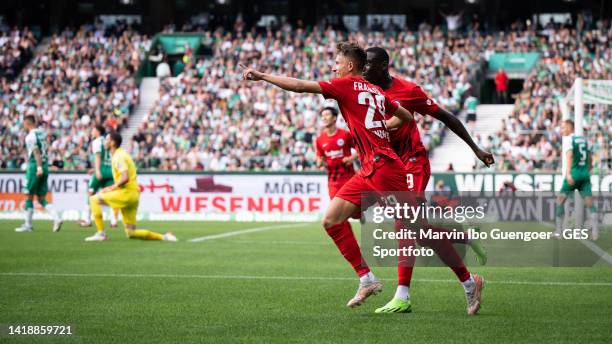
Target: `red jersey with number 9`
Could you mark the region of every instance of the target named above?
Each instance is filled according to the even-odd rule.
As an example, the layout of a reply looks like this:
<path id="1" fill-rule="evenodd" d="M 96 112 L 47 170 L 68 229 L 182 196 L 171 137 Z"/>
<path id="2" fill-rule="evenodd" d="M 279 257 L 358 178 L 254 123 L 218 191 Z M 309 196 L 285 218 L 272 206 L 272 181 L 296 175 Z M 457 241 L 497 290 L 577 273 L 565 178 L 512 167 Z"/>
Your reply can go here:
<path id="1" fill-rule="evenodd" d="M 436 112 L 439 108 L 437 104 L 431 99 L 427 95 L 417 84 L 394 76 L 391 85 L 385 92 L 387 95 L 400 102 L 401 106 L 410 111 L 418 113 L 424 116 Z M 415 121 L 402 124 L 399 128 L 390 131 L 392 146 L 401 159 L 404 164 L 408 164 L 411 158 L 423 155 L 426 157 L 426 149 L 421 141 L 419 131 Z M 391 116 L 387 115 L 388 120 Z"/>
<path id="2" fill-rule="evenodd" d="M 371 175 L 374 171 L 385 163 L 385 159 L 381 155 L 394 159 L 400 159 L 391 147 L 389 133 L 385 124 L 385 113 L 393 113 L 398 109 L 398 104 L 387 97 L 380 87 L 374 85 L 359 76 L 348 76 L 319 82 L 323 96 L 327 99 L 335 99 L 338 103 L 340 111 L 350 131 L 361 162 L 361 167 L 359 174 L 365 177 Z"/>

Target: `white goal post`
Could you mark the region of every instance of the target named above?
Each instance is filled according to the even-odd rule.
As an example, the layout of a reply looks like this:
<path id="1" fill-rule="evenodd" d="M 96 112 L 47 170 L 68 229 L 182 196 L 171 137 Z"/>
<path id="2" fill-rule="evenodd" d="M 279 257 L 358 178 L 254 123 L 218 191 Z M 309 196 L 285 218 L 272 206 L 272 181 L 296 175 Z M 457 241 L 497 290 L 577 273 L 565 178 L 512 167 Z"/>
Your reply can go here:
<path id="1" fill-rule="evenodd" d="M 573 110 L 574 131 L 575 135 L 584 136 L 584 114 L 585 104 L 597 104 L 612 105 L 612 80 L 599 80 L 576 78 L 573 85 L 565 97 L 560 99 L 560 109 L 564 120 L 567 119 L 572 119 L 572 115 L 570 111 L 570 105 L 573 105 Z M 574 211 L 576 228 L 581 228 L 584 218 L 584 208 L 582 199 L 576 191 L 574 198 Z M 562 172 L 565 176 L 566 160 L 566 156 L 562 154 Z M 568 147 L 563 147 L 563 152 Z"/>

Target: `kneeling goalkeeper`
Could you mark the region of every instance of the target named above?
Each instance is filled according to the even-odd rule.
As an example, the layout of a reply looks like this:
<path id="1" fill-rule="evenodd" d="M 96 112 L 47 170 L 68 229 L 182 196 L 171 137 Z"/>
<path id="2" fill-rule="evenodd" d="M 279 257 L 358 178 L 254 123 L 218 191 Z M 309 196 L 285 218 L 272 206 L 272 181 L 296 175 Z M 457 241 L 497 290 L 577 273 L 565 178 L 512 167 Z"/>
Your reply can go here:
<path id="1" fill-rule="evenodd" d="M 154 240 L 177 241 L 176 237 L 170 232 L 163 234 L 143 229 L 136 229 L 136 218 L 139 201 L 140 189 L 136 181 L 136 168 L 132 159 L 126 151 L 120 147 L 123 138 L 116 131 L 112 131 L 106 137 L 104 144 L 111 154 L 111 165 L 114 182 L 114 184 L 103 189 L 98 193 L 89 198 L 90 206 L 97 231 L 96 234 L 86 238 L 85 241 L 102 241 L 107 239 L 102 216 L 102 205 L 107 205 L 114 209 L 119 209 L 122 214 L 125 233 L 129 238 L 133 238 L 147 240 Z"/>

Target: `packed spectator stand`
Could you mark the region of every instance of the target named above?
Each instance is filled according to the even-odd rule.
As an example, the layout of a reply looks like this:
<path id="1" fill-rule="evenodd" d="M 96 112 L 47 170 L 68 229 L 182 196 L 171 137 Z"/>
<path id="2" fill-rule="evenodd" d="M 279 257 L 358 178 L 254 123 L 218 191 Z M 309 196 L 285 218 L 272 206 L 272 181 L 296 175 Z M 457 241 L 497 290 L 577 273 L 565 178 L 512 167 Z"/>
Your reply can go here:
<path id="1" fill-rule="evenodd" d="M 91 167 L 90 130 L 92 123 L 102 123 L 107 126 L 119 129 L 139 100 L 138 89 L 134 76 L 148 48 L 149 38 L 139 34 L 124 24 L 107 27 L 100 24 L 84 26 L 75 30 L 69 28 L 49 38 L 42 44 L 46 45 L 14 79 L 0 78 L 0 168 L 20 168 L 25 161 L 24 142 L 26 134 L 21 126 L 24 116 L 35 115 L 48 132 L 49 160 L 52 169 L 83 170 Z"/>
<path id="2" fill-rule="evenodd" d="M 560 99 L 567 96 L 576 78 L 606 80 L 612 80 L 612 23 L 608 20 L 598 22 L 580 31 L 574 28 L 568 28 L 549 26 L 538 35 L 524 35 L 522 41 L 531 48 L 542 53 L 540 61 L 524 82 L 523 89 L 516 97 L 514 109 L 509 118 L 503 121 L 497 135 L 484 138 L 478 137 L 480 145 L 492 151 L 497 157 L 496 170 L 525 172 L 536 171 L 559 171 L 561 167 L 561 144 L 560 123 L 563 118 L 560 108 Z M 612 138 L 612 106 L 603 104 L 585 106 L 584 134 L 588 139 L 594 153 L 593 164 L 594 173 L 599 173 L 599 169 L 610 170 L 610 142 Z"/>
<path id="3" fill-rule="evenodd" d="M 443 106 L 457 113 L 461 108 L 465 92 L 470 89 L 469 78 L 478 71 L 479 53 L 471 49 L 472 44 L 483 44 L 486 40 L 478 34 L 469 37 L 448 39 L 440 29 L 423 24 L 417 32 L 401 32 L 389 34 L 378 32 L 348 34 L 328 28 L 308 30 L 286 26 L 283 30 L 254 34 L 250 32 L 231 33 L 219 31 L 203 33 L 213 42 L 213 55 L 206 57 L 185 56 L 177 62 L 182 72 L 175 78 L 163 78 L 160 99 L 143 123 L 131 143 L 131 150 L 143 168 L 194 170 L 301 170 L 316 169 L 313 141 L 320 129 L 316 114 L 324 106 L 324 98 L 318 95 L 288 93 L 263 83 L 248 85 L 241 81 L 237 66 L 239 62 L 253 64 L 270 72 L 311 80 L 325 80 L 333 77 L 332 66 L 337 41 L 355 40 L 366 46 L 380 45 L 389 50 L 393 63 L 392 73 L 415 80 Z M 426 147 L 431 149 L 441 141 L 444 131 L 442 124 L 427 117 L 419 117 L 418 122 Z"/>
<path id="4" fill-rule="evenodd" d="M 356 40 L 364 46 L 383 46 L 391 55 L 392 73 L 417 82 L 442 106 L 457 114 L 461 113 L 466 97 L 477 93 L 488 57 L 495 52 L 540 52 L 542 58 L 525 81 L 523 90 L 514 97 L 515 107 L 510 117 L 504 120 L 496 136 L 476 137 L 477 143 L 496 154 L 496 171 L 550 171 L 559 169 L 561 139 L 558 127 L 561 117 L 557 99 L 566 94 L 577 75 L 589 79 L 612 79 L 612 25 L 608 19 L 573 26 L 548 25 L 538 30 L 518 22 L 503 32 L 484 32 L 467 28 L 451 32 L 423 23 L 417 29 L 380 32 L 350 33 L 320 26 L 309 29 L 285 25 L 273 30 L 248 31 L 240 25 L 232 30 L 200 31 L 212 48 L 210 55 L 198 56 L 189 51 L 171 71 L 172 76 L 161 78 L 160 98 L 126 146 L 134 156 L 140 168 L 160 170 L 315 170 L 313 140 L 319 132 L 318 112 L 325 103 L 322 96 L 284 92 L 264 83 L 246 84 L 240 80 L 238 62 L 251 64 L 270 72 L 314 80 L 331 79 L 335 43 L 344 40 Z M 20 168 L 26 158 L 22 150 L 25 134 L 20 126 L 24 115 L 35 114 L 49 132 L 50 161 L 55 169 L 80 170 L 91 167 L 89 127 L 93 121 L 120 129 L 140 99 L 135 74 L 150 48 L 151 39 L 124 25 L 108 28 L 98 24 L 64 31 L 38 43 L 28 29 L 12 29 L 0 34 L 0 65 L 17 66 L 0 74 L 0 168 Z M 609 145 L 612 115 L 609 105 L 587 107 L 585 129 L 598 161 L 609 159 L 607 150 L 600 148 Z M 416 116 L 424 144 L 432 151 L 446 134 L 443 124 L 429 117 Z M 47 46 L 29 60 L 36 43 Z"/>
<path id="5" fill-rule="evenodd" d="M 0 79 L 4 79 L 11 80 L 15 78 L 30 59 L 32 58 L 37 41 L 33 33 L 27 28 L 20 29 L 16 27 L 9 28 L 0 24 Z"/>

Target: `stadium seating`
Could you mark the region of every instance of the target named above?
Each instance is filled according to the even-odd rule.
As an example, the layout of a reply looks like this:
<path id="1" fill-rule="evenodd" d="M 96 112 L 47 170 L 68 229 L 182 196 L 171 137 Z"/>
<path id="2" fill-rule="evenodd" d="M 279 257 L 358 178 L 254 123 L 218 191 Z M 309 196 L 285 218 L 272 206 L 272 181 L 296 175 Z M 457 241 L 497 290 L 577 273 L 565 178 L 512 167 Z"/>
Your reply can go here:
<path id="1" fill-rule="evenodd" d="M 566 96 L 576 78 L 581 77 L 585 79 L 612 79 L 612 26 L 609 22 L 600 24 L 604 29 L 579 32 L 567 28 L 547 29 L 538 38 L 534 35 L 525 35 L 522 43 L 523 47 L 537 48 L 543 55 L 539 63 L 525 81 L 523 89 L 517 96 L 514 110 L 511 115 L 503 124 L 495 137 L 478 138 L 482 146 L 489 147 L 499 158 L 495 168 L 499 171 L 515 171 L 524 172 L 538 170 L 543 171 L 560 170 L 561 154 L 561 138 L 559 127 L 562 116 L 559 105 L 559 98 Z M 585 117 L 585 134 L 594 150 L 594 170 L 597 174 L 601 160 L 608 160 L 608 150 L 599 149 L 607 146 L 612 134 L 609 124 L 612 117 L 612 109 L 607 105 L 586 106 Z"/>
<path id="2" fill-rule="evenodd" d="M 33 50 L 37 43 L 37 41 L 33 34 L 27 27 L 22 29 L 17 28 L 9 29 L 10 28 L 0 26 L 0 79 L 12 80 L 17 76 L 19 72 L 31 58 L 33 54 Z"/>
<path id="3" fill-rule="evenodd" d="M 331 70 L 336 42 L 346 39 L 356 40 L 367 46 L 380 45 L 389 49 L 395 68 L 394 73 L 416 80 L 445 107 L 452 111 L 460 111 L 463 93 L 470 87 L 468 80 L 479 59 L 478 53 L 468 51 L 470 44 L 469 38 L 455 40 L 450 44 L 440 30 L 425 26 L 418 32 L 386 36 L 381 33 L 347 35 L 333 30 L 306 32 L 300 29 L 255 36 L 247 34 L 242 38 L 227 32 L 210 33 L 216 38 L 212 56 L 199 58 L 188 63 L 181 74 L 174 79 L 166 79 L 162 82 L 161 97 L 134 137 L 131 149 L 142 167 L 160 169 L 253 170 L 313 170 L 315 161 L 312 140 L 318 133 L 317 113 L 325 101 L 319 96 L 288 93 L 262 83 L 247 85 L 241 82 L 237 62 L 251 62 L 272 72 L 312 80 L 324 80 L 332 77 Z M 431 149 L 440 141 L 443 134 L 443 124 L 421 116 L 419 123 L 426 146 Z"/>
<path id="4" fill-rule="evenodd" d="M 549 27 L 537 33 L 517 26 L 514 31 L 485 34 L 477 32 L 448 36 L 437 27 L 422 24 L 417 31 L 357 33 L 315 29 L 311 31 L 285 26 L 283 30 L 257 35 L 219 30 L 204 33 L 212 45 L 212 56 L 193 56 L 175 77 L 162 80 L 159 99 L 127 145 L 141 168 L 164 170 L 315 170 L 312 142 L 320 129 L 316 114 L 325 103 L 321 96 L 287 93 L 263 83 L 245 85 L 240 79 L 238 62 L 252 63 L 271 72 L 307 79 L 322 80 L 330 78 L 336 42 L 347 39 L 359 41 L 364 46 L 380 45 L 391 53 L 392 73 L 416 81 L 442 106 L 456 113 L 461 111 L 464 98 L 482 77 L 483 64 L 494 52 L 519 52 L 536 51 L 542 54 L 540 62 L 525 81 L 523 91 L 517 96 L 514 110 L 495 136 L 476 138 L 480 145 L 493 151 L 497 157 L 496 169 L 502 171 L 558 170 L 560 158 L 560 135 L 557 127 L 561 118 L 557 98 L 566 94 L 576 76 L 595 79 L 612 79 L 611 24 L 605 20 L 594 29 L 578 32 L 574 29 Z M 24 134 L 19 127 L 23 114 L 34 114 L 42 118 L 50 133 L 50 160 L 57 169 L 82 169 L 90 167 L 88 124 L 94 121 L 120 128 L 138 101 L 138 89 L 133 76 L 150 45 L 150 40 L 127 27 L 107 30 L 99 26 L 85 26 L 76 31 L 67 30 L 46 40 L 46 46 L 17 77 L 8 71 L 0 79 L 0 135 L 0 168 L 20 168 L 24 158 L 21 150 Z M 23 65 L 36 42 L 28 29 L 11 31 L 0 36 L 0 63 Z M 610 117 L 609 107 L 587 107 L 586 129 L 593 148 L 604 146 L 605 119 Z M 424 144 L 431 150 L 441 141 L 445 133 L 443 124 L 430 118 L 418 116 L 418 123 Z M 14 63 L 15 45 L 22 56 Z M 606 153 L 602 151 L 594 156 L 601 161 Z"/>
<path id="5" fill-rule="evenodd" d="M 25 134 L 21 127 L 23 116 L 31 114 L 41 119 L 49 133 L 49 161 L 53 167 L 68 170 L 90 168 L 89 125 L 93 120 L 114 127 L 120 127 L 138 100 L 138 89 L 134 78 L 134 74 L 149 45 L 149 39 L 133 31 L 127 25 L 109 28 L 99 25 L 82 27 L 75 31 L 68 29 L 47 39 L 41 52 L 36 55 L 31 63 L 12 81 L 4 80 L 0 95 L 0 111 L 3 115 L 0 120 L 0 163 L 2 168 L 20 168 L 25 158 L 23 149 Z"/>

